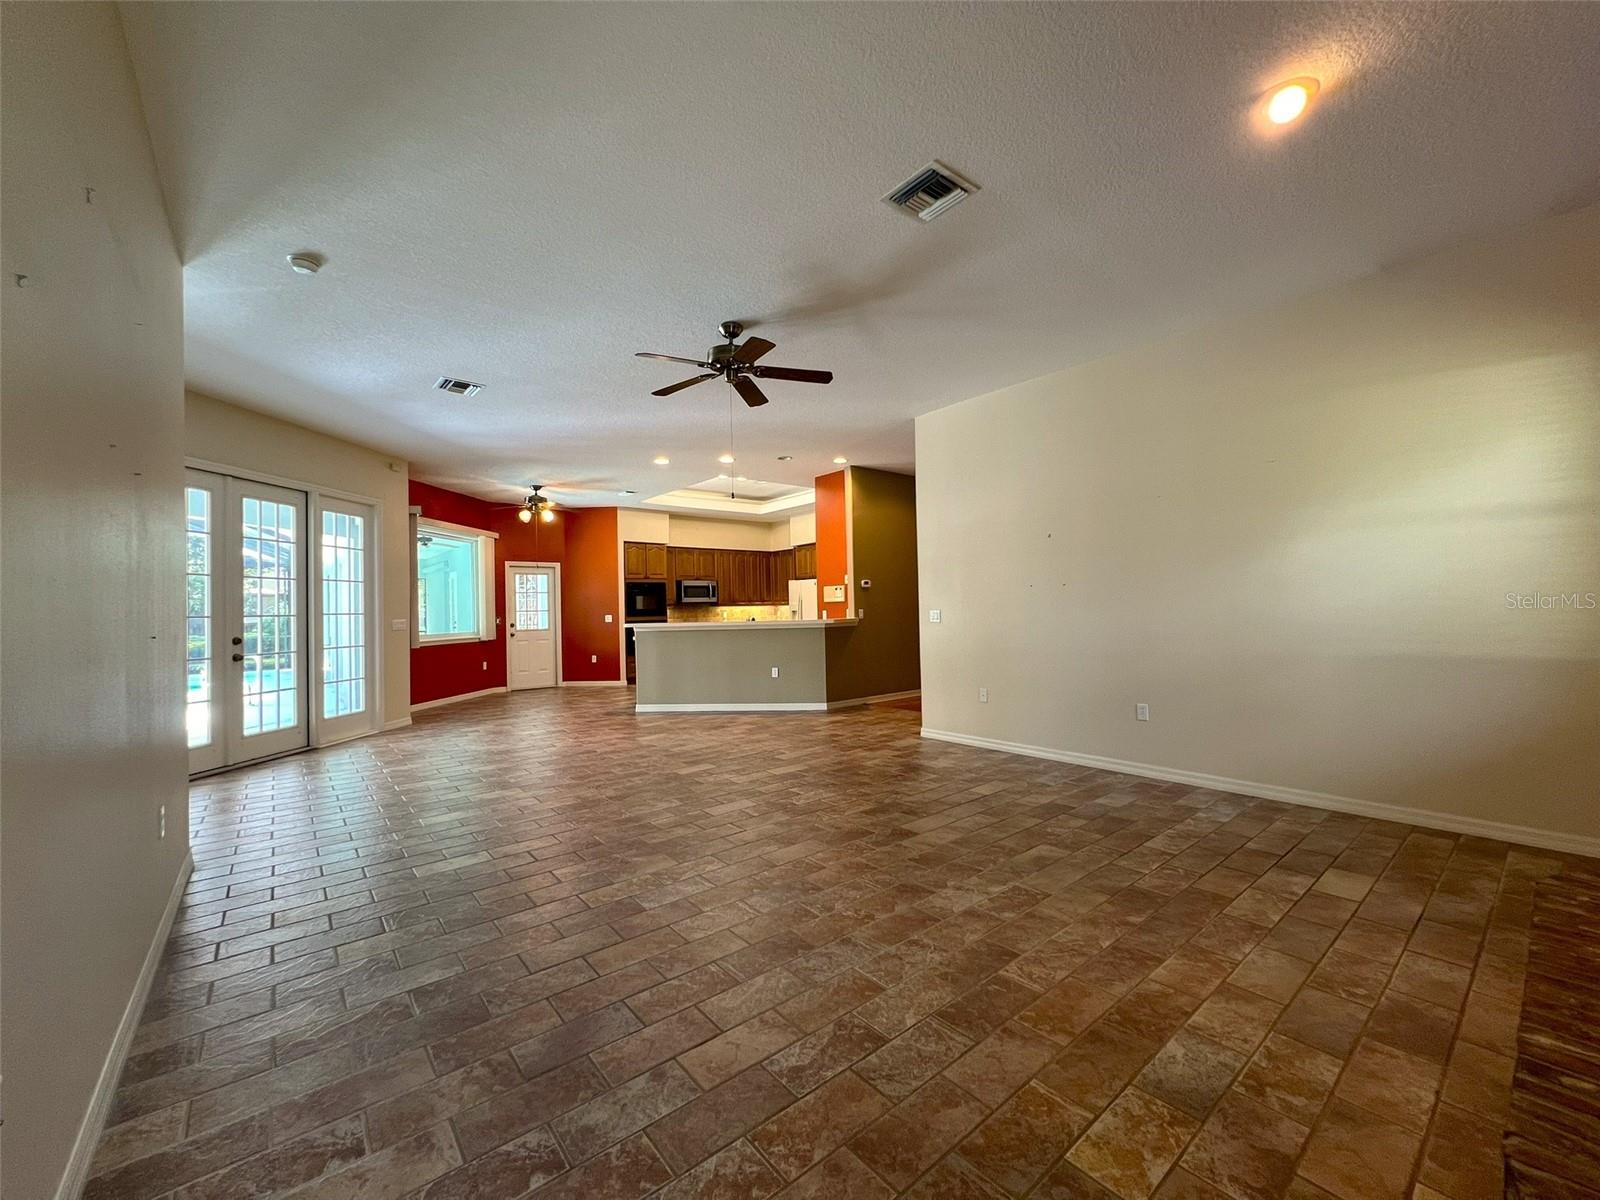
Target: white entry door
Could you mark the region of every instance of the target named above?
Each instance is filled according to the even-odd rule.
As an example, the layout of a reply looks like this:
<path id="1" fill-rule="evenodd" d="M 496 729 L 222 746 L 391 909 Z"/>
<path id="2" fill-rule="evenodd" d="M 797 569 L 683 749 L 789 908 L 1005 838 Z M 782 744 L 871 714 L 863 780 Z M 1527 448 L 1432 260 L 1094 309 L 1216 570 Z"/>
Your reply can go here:
<path id="1" fill-rule="evenodd" d="M 211 770 L 302 748 L 308 744 L 306 625 L 307 498 L 303 492 L 191 469 L 186 472 L 186 708 L 191 772 Z"/>
<path id="2" fill-rule="evenodd" d="M 513 690 L 554 686 L 558 681 L 557 647 L 559 598 L 557 569 L 552 566 L 513 566 L 506 569 L 508 683 L 508 689 Z"/>

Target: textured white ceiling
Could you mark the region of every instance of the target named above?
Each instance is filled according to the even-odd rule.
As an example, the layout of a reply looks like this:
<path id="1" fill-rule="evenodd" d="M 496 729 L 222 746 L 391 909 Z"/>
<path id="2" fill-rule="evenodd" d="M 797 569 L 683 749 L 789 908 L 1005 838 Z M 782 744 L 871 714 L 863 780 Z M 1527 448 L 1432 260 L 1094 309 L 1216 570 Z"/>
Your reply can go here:
<path id="1" fill-rule="evenodd" d="M 832 387 L 771 383 L 767 408 L 733 415 L 740 471 L 775 482 L 808 483 L 840 453 L 861 464 L 910 469 L 914 415 L 1212 317 L 1308 291 L 1470 235 L 1594 198 L 1600 127 L 1600 4 L 403 4 L 124 3 L 123 13 L 186 274 L 188 371 L 195 388 L 409 457 L 420 477 L 507 500 L 541 479 L 565 502 L 615 503 L 619 487 L 650 495 L 705 479 L 729 440 L 726 388 L 714 382 L 659 400 L 648 391 L 682 377 L 675 366 L 633 358 L 636 349 L 699 355 L 722 319 L 739 318 L 779 345 L 770 362 L 836 371 Z M 936 157 L 984 190 L 926 227 L 878 202 L 881 194 Z M 1287 136 L 1263 137 L 1249 113 L 1267 84 L 1304 73 L 1325 81 L 1320 106 Z M 315 279 L 290 274 L 283 255 L 307 248 L 329 259 Z M 471 400 L 429 390 L 441 373 L 485 383 Z"/>

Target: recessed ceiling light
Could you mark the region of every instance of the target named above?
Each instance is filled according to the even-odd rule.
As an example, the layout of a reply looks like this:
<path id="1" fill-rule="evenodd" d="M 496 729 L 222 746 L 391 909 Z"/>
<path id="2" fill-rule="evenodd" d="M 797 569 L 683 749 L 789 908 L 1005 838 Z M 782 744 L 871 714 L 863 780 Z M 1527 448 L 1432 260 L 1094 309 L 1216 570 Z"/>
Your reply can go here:
<path id="1" fill-rule="evenodd" d="M 777 456 L 777 461 L 783 462 L 792 461 L 793 457 L 792 455 L 785 454 Z"/>
<path id="2" fill-rule="evenodd" d="M 652 460 L 654 465 L 661 466 L 669 465 L 670 459 L 664 455 L 659 455 Z"/>
<path id="3" fill-rule="evenodd" d="M 835 456 L 832 461 L 836 465 L 845 465 L 848 461 L 846 457 L 842 456 Z"/>
<path id="4" fill-rule="evenodd" d="M 1303 115 L 1316 95 L 1319 88 L 1318 80 L 1307 77 L 1287 81 L 1278 85 L 1270 91 L 1265 110 L 1267 119 L 1274 124 L 1285 125 L 1293 122 Z"/>
<path id="5" fill-rule="evenodd" d="M 719 463 L 725 464 L 732 464 L 735 460 L 734 456 L 730 453 L 724 453 L 718 457 Z"/>
<path id="6" fill-rule="evenodd" d="M 288 255 L 287 260 L 296 273 L 308 275 L 313 275 L 319 271 L 324 262 L 323 256 L 308 252 L 301 252 Z"/>

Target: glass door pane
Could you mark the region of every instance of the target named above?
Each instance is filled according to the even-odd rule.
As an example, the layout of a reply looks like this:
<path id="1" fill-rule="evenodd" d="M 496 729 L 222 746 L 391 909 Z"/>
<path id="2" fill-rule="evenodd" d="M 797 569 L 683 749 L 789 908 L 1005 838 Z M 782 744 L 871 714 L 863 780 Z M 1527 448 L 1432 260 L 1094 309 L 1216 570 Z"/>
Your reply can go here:
<path id="1" fill-rule="evenodd" d="M 322 627 L 322 719 L 329 720 L 365 712 L 367 707 L 366 684 L 366 518 L 360 514 L 325 509 L 322 513 L 321 547 Z"/>
<path id="2" fill-rule="evenodd" d="M 223 731 L 224 690 L 220 686 L 218 653 L 219 565 L 225 539 L 220 537 L 216 519 L 225 506 L 225 479 L 209 473 L 188 469 L 183 497 L 185 552 L 184 599 L 184 649 L 185 665 L 184 714 L 191 773 L 213 769 L 226 764 Z"/>
<path id="3" fill-rule="evenodd" d="M 212 742 L 212 683 L 214 675 L 214 658 L 212 612 L 212 494 L 208 489 L 190 486 L 185 488 L 186 534 L 185 619 L 186 625 L 186 723 L 190 749 L 207 745 Z"/>
<path id="4" fill-rule="evenodd" d="M 300 655 L 298 649 L 298 523 L 294 505 L 247 496 L 242 498 L 243 676 L 243 735 L 248 737 L 294 727 L 298 722 L 300 694 Z"/>
<path id="5" fill-rule="evenodd" d="M 217 574 L 228 579 L 227 622 L 218 621 L 217 634 L 228 639 L 227 761 L 234 764 L 306 746 L 308 713 L 305 662 L 305 494 L 288 489 L 231 478 L 228 482 L 229 527 Z"/>

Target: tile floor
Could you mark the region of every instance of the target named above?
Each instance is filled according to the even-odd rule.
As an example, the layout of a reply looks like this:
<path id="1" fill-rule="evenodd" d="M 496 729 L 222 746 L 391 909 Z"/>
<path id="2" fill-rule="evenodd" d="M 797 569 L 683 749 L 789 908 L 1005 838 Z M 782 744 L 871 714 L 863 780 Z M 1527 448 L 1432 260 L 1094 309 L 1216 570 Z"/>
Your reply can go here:
<path id="1" fill-rule="evenodd" d="M 621 689 L 502 696 L 421 715 L 412 729 L 212 779 L 192 790 L 195 870 L 86 1191 L 88 1200 L 406 1197 L 919 1198 L 1485 1200 L 1498 1194 L 1533 890 L 1561 858 L 1496 843 L 918 739 L 914 705 L 788 717 L 634 717 Z"/>

